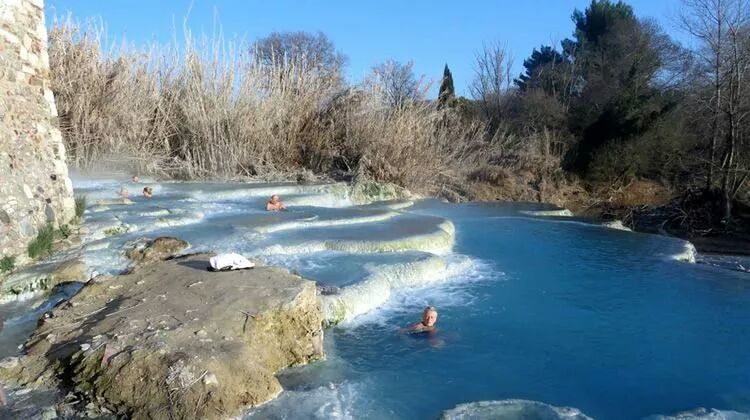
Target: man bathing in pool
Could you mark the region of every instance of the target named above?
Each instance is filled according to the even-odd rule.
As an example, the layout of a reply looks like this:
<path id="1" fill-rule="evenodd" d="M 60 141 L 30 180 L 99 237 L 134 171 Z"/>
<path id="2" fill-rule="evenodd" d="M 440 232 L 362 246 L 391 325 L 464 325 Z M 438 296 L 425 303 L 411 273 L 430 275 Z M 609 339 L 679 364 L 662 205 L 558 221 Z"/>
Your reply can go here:
<path id="1" fill-rule="evenodd" d="M 286 210 L 286 206 L 281 202 L 279 196 L 275 194 L 271 197 L 271 199 L 267 202 L 266 209 L 268 211 L 277 211 Z"/>
<path id="2" fill-rule="evenodd" d="M 402 332 L 413 333 L 418 333 L 431 332 L 435 331 L 435 326 L 438 318 L 438 314 L 437 309 L 431 306 L 427 306 L 423 311 L 422 318 L 421 322 L 415 323 L 403 329 L 402 328 Z"/>

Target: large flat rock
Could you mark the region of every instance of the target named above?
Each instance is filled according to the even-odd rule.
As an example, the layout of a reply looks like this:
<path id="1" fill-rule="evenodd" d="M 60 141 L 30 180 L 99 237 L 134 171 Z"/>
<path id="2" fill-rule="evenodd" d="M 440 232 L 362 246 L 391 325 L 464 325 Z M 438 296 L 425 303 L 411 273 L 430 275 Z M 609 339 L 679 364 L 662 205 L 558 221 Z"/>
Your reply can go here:
<path id="1" fill-rule="evenodd" d="M 314 283 L 280 268 L 260 267 L 250 270 L 214 273 L 206 271 L 208 254 L 145 265 L 129 275 L 93 280 L 74 297 L 44 318 L 27 344 L 27 354 L 5 369 L 0 368 L 0 375 L 26 386 L 58 385 L 107 410 L 131 418 L 223 418 L 236 415 L 243 409 L 273 399 L 282 389 L 274 374 L 281 369 L 322 358 L 322 315 Z"/>

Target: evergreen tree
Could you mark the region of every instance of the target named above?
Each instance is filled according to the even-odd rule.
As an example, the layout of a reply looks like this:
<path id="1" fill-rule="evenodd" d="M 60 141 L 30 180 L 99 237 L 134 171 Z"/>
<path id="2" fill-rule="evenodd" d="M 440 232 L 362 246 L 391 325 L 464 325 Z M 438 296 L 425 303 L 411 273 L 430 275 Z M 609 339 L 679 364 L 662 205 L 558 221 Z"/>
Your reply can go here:
<path id="1" fill-rule="evenodd" d="M 518 77 L 514 82 L 521 92 L 525 92 L 534 89 L 541 89 L 548 95 L 556 97 L 566 93 L 570 90 L 571 82 L 571 61 L 551 46 L 542 46 L 539 50 L 534 49 L 530 57 L 523 61 L 523 65 L 526 71 Z"/>
<path id="2" fill-rule="evenodd" d="M 440 86 L 438 100 L 438 106 L 442 107 L 449 103 L 455 96 L 454 84 L 451 71 L 446 63 L 444 70 L 444 75 Z"/>
<path id="3" fill-rule="evenodd" d="M 661 100 L 658 85 L 659 71 L 663 69 L 662 53 L 665 48 L 660 29 L 648 21 L 641 21 L 634 14 L 632 7 L 620 1 L 592 0 L 590 6 L 583 11 L 576 10 L 573 16 L 575 26 L 574 39 L 564 42 L 565 53 L 571 53 L 581 84 L 571 115 L 571 128 L 581 137 L 573 161 L 574 169 L 587 172 L 596 154 L 606 146 L 631 141 L 647 132 L 670 105 Z"/>

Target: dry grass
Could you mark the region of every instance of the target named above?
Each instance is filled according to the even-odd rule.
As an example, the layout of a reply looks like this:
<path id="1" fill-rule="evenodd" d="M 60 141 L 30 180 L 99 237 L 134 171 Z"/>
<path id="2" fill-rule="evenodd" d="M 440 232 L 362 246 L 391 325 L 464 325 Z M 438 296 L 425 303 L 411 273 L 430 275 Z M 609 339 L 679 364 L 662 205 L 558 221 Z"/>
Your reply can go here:
<path id="1" fill-rule="evenodd" d="M 194 41 L 187 32 L 184 51 L 178 54 L 175 49 L 153 47 L 145 52 L 124 48 L 102 52 L 101 30 L 93 26 L 81 27 L 67 21 L 54 27 L 50 34 L 50 58 L 53 82 L 61 123 L 73 166 L 83 169 L 91 169 L 98 166 L 123 167 L 140 172 L 193 178 L 250 175 L 301 166 L 298 145 L 301 131 L 306 121 L 338 87 L 338 81 L 309 71 L 295 64 L 279 63 L 265 66 L 251 59 L 242 49 L 202 40 Z"/>
<path id="2" fill-rule="evenodd" d="M 269 63 L 258 62 L 242 45 L 193 38 L 186 30 L 182 49 L 154 47 L 145 51 L 124 47 L 105 50 L 97 26 L 82 27 L 64 20 L 50 31 L 50 62 L 60 121 L 72 165 L 83 170 L 105 167 L 179 178 L 226 178 L 240 176 L 277 177 L 309 170 L 318 174 L 360 174 L 377 181 L 391 182 L 424 194 L 463 195 L 466 181 L 471 178 L 497 184 L 514 172 L 537 165 L 545 173 L 560 161 L 549 160 L 550 152 L 543 152 L 543 140 L 516 139 L 500 131 L 488 139 L 484 125 L 461 118 L 455 110 L 438 110 L 434 102 L 416 101 L 395 109 L 385 105 L 382 87 L 372 83 L 348 87 L 342 85 L 342 75 L 317 72 L 306 66 L 304 57 Z"/>

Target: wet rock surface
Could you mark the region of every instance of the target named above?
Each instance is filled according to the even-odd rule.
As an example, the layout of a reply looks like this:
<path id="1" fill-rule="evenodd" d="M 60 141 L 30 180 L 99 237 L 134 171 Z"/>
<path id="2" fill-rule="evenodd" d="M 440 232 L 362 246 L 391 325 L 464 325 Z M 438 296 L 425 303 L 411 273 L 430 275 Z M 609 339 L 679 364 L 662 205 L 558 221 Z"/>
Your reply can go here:
<path id="1" fill-rule="evenodd" d="M 189 247 L 189 245 L 186 241 L 173 237 L 159 237 L 152 240 L 145 239 L 139 242 L 132 248 L 126 252 L 126 256 L 138 264 L 144 264 L 156 261 L 164 260 Z"/>
<path id="2" fill-rule="evenodd" d="M 136 418 L 224 418 L 237 415 L 243 409 L 273 399 L 282 389 L 274 374 L 281 369 L 322 358 L 322 317 L 315 284 L 280 268 L 268 267 L 217 273 L 205 271 L 210 255 L 202 254 L 149 264 L 123 276 L 95 278 L 75 296 L 46 315 L 26 345 L 25 355 L 0 365 L 0 378 L 28 388 L 59 387 L 77 397 L 85 410 Z"/>
<path id="3" fill-rule="evenodd" d="M 52 262 L 39 264 L 25 268 L 8 276 L 4 279 L 0 279 L 0 302 L 14 299 L 23 295 L 51 290 L 55 286 L 62 283 L 73 282 L 85 282 L 89 280 L 89 275 L 88 268 L 82 260 L 77 258 L 60 262 Z"/>

